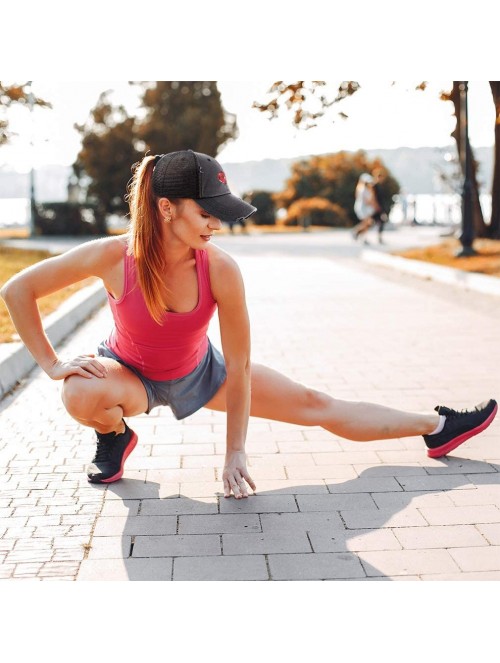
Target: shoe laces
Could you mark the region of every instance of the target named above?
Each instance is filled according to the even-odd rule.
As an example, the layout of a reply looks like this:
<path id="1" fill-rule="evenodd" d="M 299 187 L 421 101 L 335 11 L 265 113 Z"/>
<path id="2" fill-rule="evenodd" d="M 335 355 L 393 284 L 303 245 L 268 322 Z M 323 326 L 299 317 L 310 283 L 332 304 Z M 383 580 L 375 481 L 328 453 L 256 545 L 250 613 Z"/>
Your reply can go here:
<path id="1" fill-rule="evenodd" d="M 479 407 L 476 407 L 472 410 L 465 409 L 457 410 L 443 406 L 442 405 L 440 409 L 436 408 L 436 411 L 445 416 L 447 420 L 451 420 L 467 415 L 472 414 L 479 411 Z"/>
<path id="2" fill-rule="evenodd" d="M 107 434 L 103 434 L 97 433 L 97 446 L 95 456 L 92 462 L 103 462 L 109 460 L 113 450 L 114 446 L 113 442 L 116 440 L 117 436 L 116 432 L 112 432 Z"/>

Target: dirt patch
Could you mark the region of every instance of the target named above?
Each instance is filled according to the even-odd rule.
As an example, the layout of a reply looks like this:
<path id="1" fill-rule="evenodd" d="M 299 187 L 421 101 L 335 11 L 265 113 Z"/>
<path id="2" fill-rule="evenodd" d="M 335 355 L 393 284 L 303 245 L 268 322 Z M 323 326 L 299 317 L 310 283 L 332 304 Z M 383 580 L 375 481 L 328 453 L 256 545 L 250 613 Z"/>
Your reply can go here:
<path id="1" fill-rule="evenodd" d="M 0 246 L 0 287 L 4 284 L 10 277 L 27 267 L 54 255 L 46 251 L 18 249 L 9 247 Z M 38 305 L 42 318 L 55 311 L 62 302 L 81 288 L 87 286 L 96 281 L 94 277 L 79 282 L 38 300 Z M 19 340 L 5 303 L 0 298 L 0 343 L 11 342 Z"/>
<path id="2" fill-rule="evenodd" d="M 478 255 L 467 257 L 460 257 L 456 255 L 462 248 L 459 240 L 449 238 L 438 244 L 423 248 L 405 250 L 393 254 L 403 257 L 427 262 L 462 270 L 491 276 L 500 277 L 500 240 L 479 239 L 475 240 L 473 245 Z"/>

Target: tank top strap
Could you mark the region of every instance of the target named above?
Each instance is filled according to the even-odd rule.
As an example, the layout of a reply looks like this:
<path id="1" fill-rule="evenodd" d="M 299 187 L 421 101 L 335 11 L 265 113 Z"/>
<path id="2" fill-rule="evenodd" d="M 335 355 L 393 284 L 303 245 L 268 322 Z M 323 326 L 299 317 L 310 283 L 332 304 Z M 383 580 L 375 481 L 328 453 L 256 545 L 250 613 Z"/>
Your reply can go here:
<path id="1" fill-rule="evenodd" d="M 200 285 L 203 290 L 204 291 L 199 293 L 200 301 L 204 301 L 208 300 L 213 302 L 215 301 L 212 294 L 210 279 L 208 254 L 206 250 L 196 250 L 196 256 L 197 268 L 200 276 L 199 281 Z"/>
<path id="2" fill-rule="evenodd" d="M 136 267 L 135 258 L 133 254 L 129 252 L 128 245 L 125 245 L 124 254 L 124 291 L 123 289 L 124 296 L 130 293 L 135 287 L 137 278 L 136 273 Z"/>

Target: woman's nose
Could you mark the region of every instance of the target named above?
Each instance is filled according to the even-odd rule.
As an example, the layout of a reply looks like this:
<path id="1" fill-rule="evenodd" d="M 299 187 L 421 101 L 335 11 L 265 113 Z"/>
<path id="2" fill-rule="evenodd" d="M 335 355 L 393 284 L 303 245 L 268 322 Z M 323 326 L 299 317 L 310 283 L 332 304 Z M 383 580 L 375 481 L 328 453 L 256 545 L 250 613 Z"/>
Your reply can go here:
<path id="1" fill-rule="evenodd" d="M 208 227 L 212 230 L 219 230 L 222 226 L 222 222 L 218 218 L 211 216 L 208 222 Z"/>

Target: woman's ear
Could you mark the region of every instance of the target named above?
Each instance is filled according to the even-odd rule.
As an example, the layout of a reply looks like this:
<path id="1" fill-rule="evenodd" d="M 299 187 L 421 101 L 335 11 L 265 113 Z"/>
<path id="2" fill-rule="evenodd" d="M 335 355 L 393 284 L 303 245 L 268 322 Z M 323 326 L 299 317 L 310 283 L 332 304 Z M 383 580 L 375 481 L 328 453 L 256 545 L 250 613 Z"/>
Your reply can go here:
<path id="1" fill-rule="evenodd" d="M 164 221 L 170 222 L 172 217 L 172 203 L 166 198 L 160 198 L 158 201 L 158 207 L 161 216 Z"/>

